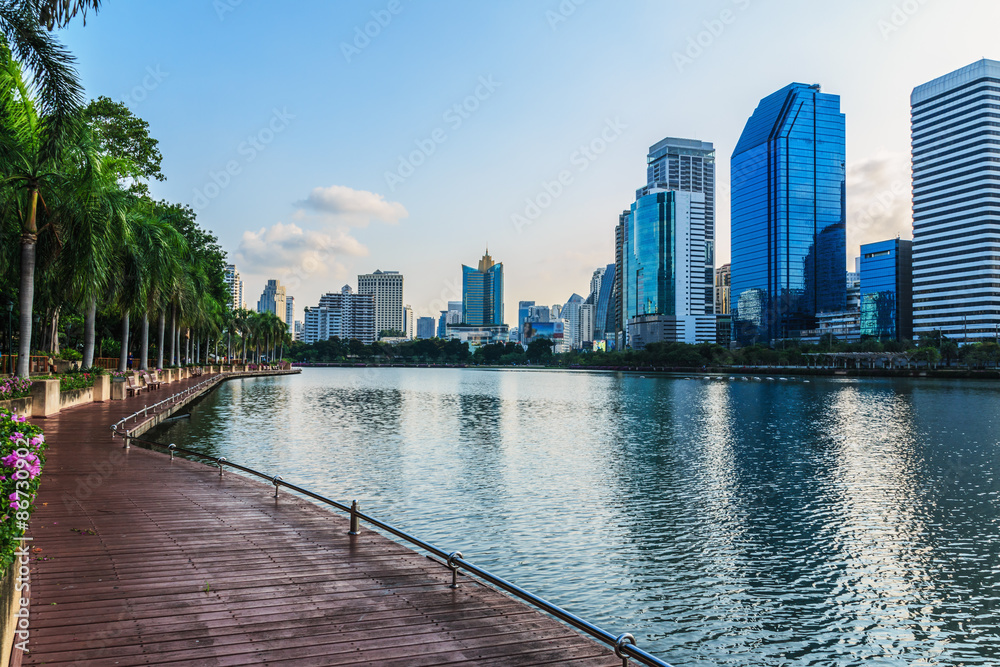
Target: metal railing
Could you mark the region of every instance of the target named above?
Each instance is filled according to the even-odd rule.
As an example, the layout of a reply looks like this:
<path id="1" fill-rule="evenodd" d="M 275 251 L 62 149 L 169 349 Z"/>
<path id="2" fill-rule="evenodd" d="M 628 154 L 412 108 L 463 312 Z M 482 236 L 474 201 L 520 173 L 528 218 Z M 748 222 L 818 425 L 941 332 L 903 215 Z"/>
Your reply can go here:
<path id="1" fill-rule="evenodd" d="M 151 410 L 154 414 L 158 408 L 162 406 L 172 404 L 189 395 L 200 388 L 208 384 L 221 381 L 226 376 L 219 374 L 210 376 L 210 377 L 194 385 L 192 385 L 152 405 L 145 405 L 143 409 L 135 412 L 121 419 L 111 426 L 111 430 L 117 435 L 125 437 L 131 437 L 128 428 L 123 434 L 119 430 L 130 420 L 137 421 L 139 416 L 147 417 Z"/>
<path id="2" fill-rule="evenodd" d="M 626 633 L 615 635 L 485 569 L 465 560 L 460 550 L 449 552 L 361 511 L 358 501 L 354 500 L 349 506 L 283 480 L 279 475 L 272 475 L 229 461 L 224 457 L 214 457 L 192 450 L 131 435 L 127 429 L 123 433 L 119 428 L 128 420 L 156 406 L 150 406 L 121 420 L 111 427 L 112 431 L 123 438 L 127 447 L 130 441 L 167 449 L 172 461 L 176 453 L 181 453 L 216 463 L 221 478 L 226 466 L 268 481 L 274 486 L 274 498 L 278 497 L 279 488 L 282 487 L 345 512 L 350 516 L 349 535 L 359 535 L 361 520 L 443 560 L 445 565 L 452 573 L 452 588 L 459 587 L 458 574 L 461 570 L 495 586 L 566 623 L 587 635 L 609 646 L 626 667 L 631 659 L 651 667 L 672 667 L 665 662 L 638 647 L 632 634 Z M 216 382 L 233 375 L 219 375 L 192 386 L 157 404 L 161 405 L 211 382 Z"/>

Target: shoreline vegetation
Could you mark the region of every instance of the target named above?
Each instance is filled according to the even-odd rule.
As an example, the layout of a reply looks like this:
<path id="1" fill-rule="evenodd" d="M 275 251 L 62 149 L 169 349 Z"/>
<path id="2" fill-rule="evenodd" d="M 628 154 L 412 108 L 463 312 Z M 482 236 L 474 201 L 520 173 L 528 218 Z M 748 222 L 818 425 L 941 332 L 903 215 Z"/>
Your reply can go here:
<path id="1" fill-rule="evenodd" d="M 531 342 L 526 349 L 517 343 L 494 343 L 470 351 L 468 345 L 459 341 L 434 338 L 409 341 L 391 345 L 378 342 L 366 345 L 355 339 L 346 341 L 336 338 L 309 344 L 294 342 L 289 349 L 287 359 L 297 366 L 373 366 L 535 368 L 640 371 L 733 373 L 766 371 L 805 375 L 845 375 L 880 377 L 973 377 L 1000 380 L 1000 347 L 994 341 L 960 346 L 956 341 L 934 332 L 916 342 L 883 342 L 871 340 L 848 344 L 829 338 L 816 345 L 803 345 L 795 341 L 786 341 L 786 347 L 777 349 L 759 346 L 730 349 L 717 344 L 653 343 L 642 350 L 602 351 L 576 351 L 554 355 L 552 340 L 540 339 Z"/>

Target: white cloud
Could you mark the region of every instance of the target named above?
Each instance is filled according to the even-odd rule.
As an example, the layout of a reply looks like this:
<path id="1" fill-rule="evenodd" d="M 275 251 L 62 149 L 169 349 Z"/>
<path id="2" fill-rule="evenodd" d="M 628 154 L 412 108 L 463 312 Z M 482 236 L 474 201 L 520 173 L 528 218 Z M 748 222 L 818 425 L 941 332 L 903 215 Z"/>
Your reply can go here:
<path id="1" fill-rule="evenodd" d="M 356 190 L 345 186 L 334 185 L 327 187 L 317 187 L 312 190 L 306 200 L 298 203 L 304 208 L 330 215 L 359 219 L 366 223 L 370 218 L 392 223 L 398 222 L 400 219 L 408 217 L 409 213 L 402 204 L 385 200 L 382 195 L 368 191 Z"/>
<path id="2" fill-rule="evenodd" d="M 281 280 L 289 290 L 296 290 L 302 285 L 317 280 L 342 276 L 346 270 L 337 258 L 347 256 L 360 257 L 369 255 L 368 249 L 343 229 L 338 229 L 328 232 L 305 230 L 293 223 L 286 224 L 279 222 L 268 228 L 244 232 L 236 254 L 236 259 L 242 272 L 253 275 L 264 275 Z M 331 285 L 323 289 L 332 289 Z"/>
<path id="3" fill-rule="evenodd" d="M 848 255 L 849 263 L 859 253 L 858 245 L 894 238 L 898 235 L 903 238 L 910 238 L 912 234 L 910 173 L 909 156 L 905 154 L 883 153 L 849 166 L 846 178 Z"/>

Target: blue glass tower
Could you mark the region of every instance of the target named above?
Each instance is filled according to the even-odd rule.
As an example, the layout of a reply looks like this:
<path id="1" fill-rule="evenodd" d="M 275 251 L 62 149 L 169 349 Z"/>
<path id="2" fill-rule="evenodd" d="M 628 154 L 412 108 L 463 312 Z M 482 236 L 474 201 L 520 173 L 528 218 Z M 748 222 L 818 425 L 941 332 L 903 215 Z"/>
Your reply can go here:
<path id="1" fill-rule="evenodd" d="M 742 345 L 796 337 L 816 327 L 816 313 L 842 311 L 846 306 L 845 162 L 845 117 L 840 111 L 840 96 L 820 92 L 820 86 L 793 83 L 763 99 L 746 125 L 733 154 L 731 164 L 731 240 L 732 252 L 731 303 L 734 336 Z"/>
<path id="2" fill-rule="evenodd" d="M 616 279 L 616 265 L 613 263 L 606 266 L 601 282 L 601 288 L 597 298 L 595 317 L 595 340 L 604 340 L 608 333 L 614 334 L 614 314 L 615 308 L 613 290 Z"/>
<path id="3" fill-rule="evenodd" d="M 464 324 L 471 326 L 503 325 L 503 264 L 494 262 L 487 252 L 480 261 L 477 269 L 463 265 L 463 286 L 462 319 Z"/>
<path id="4" fill-rule="evenodd" d="M 861 245 L 860 330 L 861 336 L 870 336 L 883 340 L 911 339 L 912 332 L 912 241 L 896 239 Z"/>

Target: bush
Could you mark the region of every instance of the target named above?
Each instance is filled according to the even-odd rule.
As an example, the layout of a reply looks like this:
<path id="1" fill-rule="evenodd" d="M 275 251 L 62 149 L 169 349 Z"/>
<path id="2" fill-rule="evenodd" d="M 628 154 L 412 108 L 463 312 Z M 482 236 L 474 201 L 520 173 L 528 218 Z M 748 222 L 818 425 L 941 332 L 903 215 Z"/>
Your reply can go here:
<path id="1" fill-rule="evenodd" d="M 0 381 L 0 400 L 10 400 L 22 398 L 30 396 L 31 380 L 14 377 L 8 377 Z"/>
<path id="2" fill-rule="evenodd" d="M 72 374 L 64 374 L 59 376 L 60 384 L 60 391 L 69 391 L 83 389 L 93 386 L 96 378 L 95 375 L 88 373 L 74 373 Z"/>
<path id="3" fill-rule="evenodd" d="M 25 421 L 26 417 L 20 417 L 0 408 L 0 514 L 0 570 L 5 572 L 16 559 L 15 551 L 22 543 L 16 539 L 24 534 L 32 511 L 40 480 L 40 474 L 45 462 L 44 450 L 47 446 L 40 428 Z"/>
<path id="4" fill-rule="evenodd" d="M 57 358 L 64 360 L 71 361 L 82 361 L 82 353 L 74 349 L 69 348 L 61 351 Z"/>

